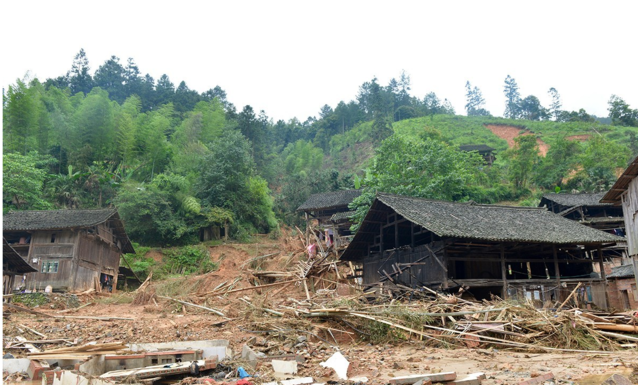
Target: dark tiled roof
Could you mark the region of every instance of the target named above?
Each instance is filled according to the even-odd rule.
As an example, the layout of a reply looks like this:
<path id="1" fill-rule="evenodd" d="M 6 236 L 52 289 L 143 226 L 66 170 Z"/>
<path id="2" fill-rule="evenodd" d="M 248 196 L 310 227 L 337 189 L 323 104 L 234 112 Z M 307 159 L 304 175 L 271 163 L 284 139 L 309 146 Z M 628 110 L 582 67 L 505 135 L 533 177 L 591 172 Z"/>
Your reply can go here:
<path id="1" fill-rule="evenodd" d="M 494 151 L 495 149 L 484 144 L 480 144 L 476 145 L 463 145 L 459 146 L 460 151 L 465 151 L 467 152 L 472 151 L 485 152 Z"/>
<path id="2" fill-rule="evenodd" d="M 627 190 L 629 184 L 634 178 L 638 177 L 638 157 L 636 157 L 629 165 L 622 175 L 619 178 L 611 188 L 604 196 L 601 200 L 602 203 L 611 203 L 620 204 L 620 196 L 623 192 Z"/>
<path id="3" fill-rule="evenodd" d="M 94 226 L 102 223 L 108 220 L 118 210 L 114 209 L 101 209 L 97 210 L 54 210 L 32 211 L 12 211 L 3 216 L 3 230 L 49 230 L 69 228 L 81 228 Z"/>
<path id="4" fill-rule="evenodd" d="M 3 236 L 3 264 L 7 264 L 10 271 L 16 273 L 21 274 L 33 272 L 36 272 L 37 270 L 31 266 L 12 248 Z"/>
<path id="5" fill-rule="evenodd" d="M 608 276 L 607 274 L 607 278 L 627 278 L 634 277 L 633 266 L 630 264 L 626 265 L 623 265 L 615 267 L 612 268 L 612 272 Z"/>
<path id="6" fill-rule="evenodd" d="M 337 222 L 341 221 L 348 220 L 355 214 L 355 211 L 344 211 L 346 212 L 341 212 L 333 214 L 330 219 L 333 222 Z"/>
<path id="7" fill-rule="evenodd" d="M 573 194 L 559 193 L 557 194 L 553 193 L 551 194 L 544 194 L 541 200 L 540 205 L 547 204 L 543 201 L 551 201 L 563 206 L 573 207 L 582 206 L 599 206 L 610 205 L 605 203 L 600 203 L 601 198 L 603 197 L 604 193 L 583 193 Z"/>
<path id="8" fill-rule="evenodd" d="M 379 218 L 372 219 L 385 207 L 389 207 L 408 220 L 423 227 L 441 237 L 473 239 L 477 240 L 557 244 L 598 244 L 620 242 L 625 239 L 580 224 L 562 217 L 544 209 L 534 208 L 447 202 L 385 194 L 378 194 L 370 210 L 351 244 L 344 254 L 344 259 L 359 258 L 363 250 L 351 250 L 351 248 L 360 248 L 371 241 L 378 230 Z"/>
<path id="9" fill-rule="evenodd" d="M 124 230 L 124 228 L 116 208 L 111 209 L 69 210 L 11 211 L 3 216 L 3 231 L 23 231 L 52 230 L 72 228 L 83 228 L 95 226 L 111 219 L 116 234 L 122 244 L 122 250 L 126 253 L 134 253 L 134 250 Z"/>
<path id="10" fill-rule="evenodd" d="M 360 196 L 362 190 L 340 190 L 338 191 L 315 194 L 311 195 L 296 211 L 308 211 L 340 207 L 349 205 L 354 199 Z"/>

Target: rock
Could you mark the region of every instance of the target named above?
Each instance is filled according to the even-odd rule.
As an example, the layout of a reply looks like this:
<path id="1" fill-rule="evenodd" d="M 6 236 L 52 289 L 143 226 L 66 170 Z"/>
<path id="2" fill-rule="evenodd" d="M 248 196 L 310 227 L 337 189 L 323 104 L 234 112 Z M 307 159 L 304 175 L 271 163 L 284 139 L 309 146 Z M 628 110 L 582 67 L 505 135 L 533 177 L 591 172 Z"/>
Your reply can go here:
<path id="1" fill-rule="evenodd" d="M 11 354 L 10 353 L 6 353 L 3 357 L 3 359 L 14 359 L 15 357 Z"/>
<path id="2" fill-rule="evenodd" d="M 602 385 L 631 385 L 632 383 L 628 378 L 619 374 L 613 374 L 613 375 L 603 382 Z"/>
<path id="3" fill-rule="evenodd" d="M 307 341 L 307 337 L 305 336 L 299 336 L 297 339 L 297 343 L 302 344 L 300 343 L 305 343 Z"/>

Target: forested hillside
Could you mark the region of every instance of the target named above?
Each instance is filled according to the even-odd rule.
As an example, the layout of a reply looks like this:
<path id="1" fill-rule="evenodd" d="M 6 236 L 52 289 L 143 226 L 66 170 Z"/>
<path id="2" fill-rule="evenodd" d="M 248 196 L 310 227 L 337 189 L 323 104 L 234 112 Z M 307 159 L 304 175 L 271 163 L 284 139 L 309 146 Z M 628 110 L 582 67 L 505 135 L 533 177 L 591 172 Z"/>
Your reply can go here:
<path id="1" fill-rule="evenodd" d="M 282 223 L 300 223 L 294 210 L 312 193 L 348 188 L 364 188 L 364 194 L 354 203 L 361 216 L 376 190 L 446 200 L 472 200 L 489 203 L 508 201 L 532 205 L 543 191 L 597 191 L 607 189 L 626 162 L 638 153 L 638 112 L 616 96 L 609 97 L 609 117 L 597 118 L 584 111 L 562 111 L 559 92 L 551 88 L 552 106 L 544 108 L 536 96 L 520 97 L 515 80 L 507 76 L 504 85 L 504 118 L 494 117 L 485 109 L 480 90 L 467 82 L 466 116 L 458 115 L 448 101 L 432 93 L 422 96 L 410 95 L 410 77 L 404 73 L 384 87 L 375 78 L 361 85 L 356 100 L 320 107 L 317 117 L 274 121 L 263 111 L 256 112 L 249 104 L 239 109 L 226 99 L 226 92 L 219 87 L 200 93 L 190 89 L 183 80 L 176 86 L 165 73 L 157 80 L 139 70 L 132 58 L 123 65 L 115 55 L 92 72 L 84 51 L 78 52 L 68 73 L 54 79 L 23 79 L 10 86 L 3 97 L 3 211 L 33 209 L 118 207 L 132 241 L 147 245 L 175 245 L 196 243 L 199 228 L 230 222 L 231 236 L 242 241 L 254 233 L 276 232 Z M 459 145 L 484 144 L 495 148 L 496 162 L 489 167 L 477 153 L 459 151 Z M 505 127 L 525 135 L 514 135 L 510 144 L 495 134 L 494 127 Z"/>

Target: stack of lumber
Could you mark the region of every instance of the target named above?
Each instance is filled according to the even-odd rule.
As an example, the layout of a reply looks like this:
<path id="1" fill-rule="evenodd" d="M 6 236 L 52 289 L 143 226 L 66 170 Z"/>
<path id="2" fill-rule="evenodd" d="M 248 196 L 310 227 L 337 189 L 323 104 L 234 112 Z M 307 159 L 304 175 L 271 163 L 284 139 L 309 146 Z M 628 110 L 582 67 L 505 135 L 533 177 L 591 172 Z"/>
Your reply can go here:
<path id="1" fill-rule="evenodd" d="M 29 358 L 34 360 L 43 359 L 58 359 L 81 360 L 85 360 L 94 355 L 112 355 L 129 348 L 126 345 L 120 342 L 116 342 L 114 343 L 107 343 L 101 344 L 91 343 L 76 347 L 70 347 L 53 349 L 42 352 L 28 354 Z"/>

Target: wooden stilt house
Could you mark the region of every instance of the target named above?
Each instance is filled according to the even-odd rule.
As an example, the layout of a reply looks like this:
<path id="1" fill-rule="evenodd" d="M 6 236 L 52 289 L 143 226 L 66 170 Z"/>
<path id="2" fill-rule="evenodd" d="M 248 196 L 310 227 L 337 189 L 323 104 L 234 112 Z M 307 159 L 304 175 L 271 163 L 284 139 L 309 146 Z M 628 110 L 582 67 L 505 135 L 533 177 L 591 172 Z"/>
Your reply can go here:
<path id="1" fill-rule="evenodd" d="M 489 299 L 492 294 L 505 298 L 524 298 L 551 303 L 565 299 L 580 281 L 585 285 L 577 297 L 585 303 L 594 303 L 603 309 L 607 307 L 604 269 L 600 275 L 593 272 L 592 263 L 602 265 L 602 249 L 623 240 L 617 236 L 587 227 L 540 208 L 533 208 L 446 202 L 384 194 L 378 194 L 360 227 L 341 258 L 361 264 L 363 269 L 362 282 L 367 287 L 402 285 L 412 288 L 424 286 L 458 292 L 461 288 L 478 299 Z"/>
<path id="2" fill-rule="evenodd" d="M 304 212 L 308 230 L 312 229 L 323 234 L 326 231 L 333 236 L 332 240 L 336 249 L 340 249 L 346 247 L 352 235 L 350 231 L 351 222 L 350 218 L 353 213 L 349 210 L 348 205 L 356 198 L 360 196 L 362 190 L 341 190 L 337 191 L 311 195 L 297 210 Z M 314 237 L 309 240 L 312 242 Z"/>
<path id="3" fill-rule="evenodd" d="M 49 284 L 56 291 L 79 291 L 91 288 L 115 290 L 117 281 L 120 258 L 122 254 L 135 252 L 125 231 L 116 209 L 100 209 L 95 210 L 12 211 L 3 216 L 3 235 L 9 243 L 36 271 L 27 275 L 26 289 L 44 290 Z"/>
<path id="4" fill-rule="evenodd" d="M 632 261 L 625 261 L 633 266 L 634 283 L 630 286 L 630 290 L 634 292 L 638 291 L 638 156 L 630 164 L 608 192 L 601 199 L 601 203 L 609 203 L 622 207 L 625 223 L 625 229 L 628 251 L 628 257 Z"/>
<path id="5" fill-rule="evenodd" d="M 15 281 L 16 276 L 21 277 L 28 273 L 36 272 L 37 270 L 31 266 L 12 248 L 3 236 L 3 295 L 10 294 L 14 290 L 19 283 Z"/>
<path id="6" fill-rule="evenodd" d="M 568 219 L 576 221 L 586 226 L 600 230 L 623 237 L 625 236 L 625 226 L 622 208 L 608 203 L 600 203 L 605 193 L 579 193 L 575 194 L 563 193 L 552 193 L 543 195 L 538 207 L 545 207 L 549 210 Z M 606 261 L 611 261 L 611 258 L 618 258 L 627 257 L 627 246 L 626 242 L 618 242 L 615 246 L 604 249 L 603 255 Z"/>

